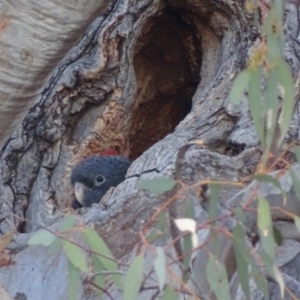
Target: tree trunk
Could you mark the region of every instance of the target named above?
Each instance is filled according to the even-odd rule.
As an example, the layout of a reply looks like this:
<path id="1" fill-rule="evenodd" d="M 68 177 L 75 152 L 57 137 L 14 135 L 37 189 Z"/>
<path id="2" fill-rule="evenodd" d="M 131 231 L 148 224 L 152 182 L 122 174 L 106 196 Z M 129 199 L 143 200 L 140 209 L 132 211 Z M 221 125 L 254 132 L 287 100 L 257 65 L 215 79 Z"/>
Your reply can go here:
<path id="1" fill-rule="evenodd" d="M 63 253 L 50 257 L 44 247 L 27 247 L 26 241 L 40 226 L 50 226 L 55 229 L 68 211 L 73 197 L 70 181 L 70 171 L 79 160 L 94 154 L 100 155 L 108 149 L 113 149 L 133 160 L 125 181 L 116 188 L 108 192 L 100 204 L 80 211 L 79 215 L 85 224 L 93 223 L 118 258 L 128 257 L 139 238 L 139 231 L 166 199 L 136 189 L 137 180 L 163 176 L 172 177 L 178 150 L 193 139 L 205 140 L 206 149 L 201 149 L 195 145 L 187 151 L 181 176 L 182 180 L 189 183 L 213 177 L 228 180 L 237 180 L 253 173 L 260 154 L 256 147 L 259 143 L 250 119 L 246 99 L 237 108 L 229 102 L 228 96 L 234 77 L 245 67 L 251 47 L 258 41 L 259 33 L 253 15 L 247 11 L 242 0 L 169 1 L 153 0 L 109 1 L 77 1 L 69 7 L 60 1 L 23 1 L 22 9 L 0 0 L 2 20 L 0 27 L 1 71 L 0 142 L 3 146 L 0 158 L 1 183 L 0 188 L 0 230 L 3 235 L 16 225 L 17 231 L 9 252 L 2 254 L 0 279 L 10 298 L 18 299 L 23 295 L 29 299 L 66 299 L 68 290 L 67 263 Z M 295 81 L 297 100 L 299 96 L 299 18 L 296 5 L 287 3 L 285 25 L 287 31 L 285 48 L 286 58 L 290 64 Z M 299 129 L 299 107 L 287 138 L 298 139 Z M 236 189 L 229 188 L 222 197 L 224 202 L 236 193 Z M 92 294 L 82 289 L 78 299 L 94 299 Z M 290 258 L 298 257 L 300 246 L 296 241 Z M 201 217 L 203 212 L 200 207 L 195 207 Z"/>

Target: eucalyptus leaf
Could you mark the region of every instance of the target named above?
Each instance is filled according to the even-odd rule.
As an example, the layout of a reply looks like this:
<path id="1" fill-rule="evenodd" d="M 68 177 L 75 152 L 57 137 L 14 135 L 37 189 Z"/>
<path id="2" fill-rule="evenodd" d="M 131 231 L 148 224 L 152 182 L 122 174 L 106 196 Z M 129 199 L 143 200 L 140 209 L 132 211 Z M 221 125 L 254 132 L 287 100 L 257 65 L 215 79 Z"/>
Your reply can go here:
<path id="1" fill-rule="evenodd" d="M 69 261 L 68 263 L 68 267 L 69 285 L 69 300 L 77 300 L 77 297 L 79 292 L 80 274 L 79 270 Z"/>
<path id="2" fill-rule="evenodd" d="M 173 179 L 161 177 L 162 178 L 157 178 L 144 180 L 140 180 L 137 184 L 137 189 L 139 190 L 143 190 L 145 189 L 156 195 L 159 195 L 171 190 L 175 185 L 177 183 Z"/>
<path id="3" fill-rule="evenodd" d="M 245 258 L 245 255 L 250 255 L 250 254 L 247 248 L 246 241 L 246 236 L 244 230 L 240 224 L 236 225 L 233 231 L 233 243 L 235 254 L 237 266 L 238 277 L 241 284 L 241 286 L 244 292 L 247 299 L 250 299 L 249 276 L 249 270 L 248 266 L 249 266 Z"/>
<path id="4" fill-rule="evenodd" d="M 261 90 L 262 68 L 261 66 L 258 66 L 256 70 L 254 70 L 250 79 L 249 84 L 248 95 L 249 93 L 249 106 L 255 129 L 256 129 L 256 133 L 263 144 L 264 144 L 265 140 L 264 139 L 264 120 L 263 120 L 265 109 L 261 101 L 262 97 Z"/>
<path id="5" fill-rule="evenodd" d="M 266 106 L 266 113 L 265 117 L 266 121 L 266 151 L 269 152 L 273 144 L 275 133 L 275 129 L 277 128 L 277 124 L 279 111 L 278 88 L 277 87 L 277 79 L 273 69 L 271 69 L 270 71 L 269 69 L 266 85 L 266 93 L 265 98 L 266 98 L 265 102 Z"/>
<path id="6" fill-rule="evenodd" d="M 195 205 L 193 200 L 191 199 L 186 199 L 185 204 L 185 218 L 195 219 Z"/>
<path id="7" fill-rule="evenodd" d="M 55 240 L 56 236 L 48 231 L 44 229 L 41 229 L 34 235 L 29 239 L 28 244 L 29 245 L 42 245 L 47 246 L 51 245 L 54 240 Z"/>
<path id="8" fill-rule="evenodd" d="M 281 246 L 283 242 L 283 237 L 279 229 L 275 226 L 273 226 L 273 230 L 274 238 L 275 241 L 278 246 Z"/>
<path id="9" fill-rule="evenodd" d="M 210 198 L 208 210 L 209 214 L 209 218 L 212 220 L 216 218 L 217 218 L 219 209 L 219 207 L 220 185 L 216 184 L 211 184 L 209 185 L 210 191 Z M 218 229 L 214 228 L 211 228 L 209 233 L 212 239 L 213 246 L 213 250 L 214 248 L 213 254 L 218 255 L 220 255 L 220 245 L 218 235 Z M 211 222 L 211 226 L 216 226 L 216 221 Z"/>
<path id="10" fill-rule="evenodd" d="M 298 163 L 300 163 L 300 146 L 296 146 L 294 149 Z"/>
<path id="11" fill-rule="evenodd" d="M 62 243 L 61 244 L 61 239 L 59 237 L 55 237 L 54 241 L 52 243 L 48 248 L 48 251 L 49 255 L 53 255 L 61 249 Z"/>
<path id="12" fill-rule="evenodd" d="M 105 290 L 105 277 L 103 274 L 99 274 L 94 277 L 94 281 L 97 286 L 99 287 L 97 290 L 97 294 L 99 298 L 100 300 L 103 294 L 103 290 Z M 93 267 L 95 273 L 98 273 L 105 270 L 104 266 L 103 265 L 99 260 L 96 255 L 92 255 Z"/>
<path id="13" fill-rule="evenodd" d="M 142 255 L 138 255 L 131 263 L 126 276 L 124 284 L 124 292 L 123 299 L 126 300 L 131 300 L 136 299 L 139 293 L 139 292 L 143 278 L 144 259 Z"/>
<path id="14" fill-rule="evenodd" d="M 243 224 L 246 223 L 247 219 L 245 214 L 243 210 L 242 211 L 241 207 L 238 206 L 233 209 L 234 214 L 238 221 L 239 221 Z"/>
<path id="15" fill-rule="evenodd" d="M 275 244 L 273 232 L 273 226 L 270 211 L 269 204 L 267 200 L 261 197 L 258 197 L 258 219 L 257 223 L 259 230 L 261 240 L 265 251 L 273 260 L 275 256 Z"/>
<path id="16" fill-rule="evenodd" d="M 281 132 L 280 138 L 278 140 L 278 146 L 280 146 L 284 139 L 286 133 L 289 128 L 291 120 L 293 116 L 295 103 L 295 90 L 290 68 L 284 59 L 280 58 L 277 63 L 276 72 L 278 80 L 283 90 L 282 113 L 279 121 Z"/>
<path id="17" fill-rule="evenodd" d="M 280 289 L 280 293 L 281 299 L 284 299 L 285 285 L 282 274 L 281 273 L 278 267 L 276 266 L 274 266 L 274 277 L 278 284 Z"/>
<path id="18" fill-rule="evenodd" d="M 174 300 L 178 299 L 177 296 L 176 292 L 175 291 L 171 285 L 167 285 L 167 286 L 161 298 L 161 300 Z"/>
<path id="19" fill-rule="evenodd" d="M 251 71 L 247 69 L 245 69 L 237 75 L 238 76 L 234 79 L 232 87 L 229 95 L 231 102 L 235 104 L 239 104 L 241 102 L 242 98 L 243 95 L 248 86 L 249 81 L 251 77 Z"/>
<path id="20" fill-rule="evenodd" d="M 71 230 L 75 225 L 77 221 L 77 219 L 75 215 L 67 215 L 63 220 L 60 226 L 60 231 L 63 232 Z"/>
<path id="21" fill-rule="evenodd" d="M 220 192 L 220 185 L 216 184 L 211 184 L 209 185 L 210 191 L 210 195 L 209 212 L 209 218 L 212 219 L 216 218 L 218 215 L 218 208 Z"/>
<path id="22" fill-rule="evenodd" d="M 154 264 L 154 268 L 158 278 L 158 280 L 160 291 L 162 291 L 165 283 L 166 277 L 166 264 L 165 255 L 163 250 L 161 247 L 157 247 L 156 249 L 157 257 Z"/>
<path id="23" fill-rule="evenodd" d="M 67 241 L 63 240 L 62 242 L 63 248 L 70 262 L 77 268 L 81 271 L 83 272 L 87 272 L 88 270 L 87 262 L 85 254 L 81 248 Z"/>
<path id="24" fill-rule="evenodd" d="M 217 257 L 211 254 L 210 254 L 206 269 L 206 273 L 208 281 L 213 291 L 216 295 L 217 299 L 222 300 L 230 300 L 232 299 L 230 295 L 229 288 L 228 279 L 225 266 L 224 265 Z"/>
<path id="25" fill-rule="evenodd" d="M 291 179 L 292 179 L 293 187 L 295 190 L 298 200 L 300 201 L 300 187 L 299 180 L 294 171 L 291 167 L 289 170 L 289 171 Z"/>
<path id="26" fill-rule="evenodd" d="M 114 259 L 113 255 L 110 250 L 107 246 L 105 242 L 103 240 L 94 229 L 88 228 L 87 228 L 83 230 L 83 234 L 91 250 L 100 254 L 103 254 L 103 256 L 100 255 L 96 256 L 108 271 L 116 271 L 118 268 L 118 266 Z"/>
<path id="27" fill-rule="evenodd" d="M 294 216 L 294 219 L 295 225 L 299 233 L 300 233 L 300 218 L 298 216 Z"/>
<path id="28" fill-rule="evenodd" d="M 114 258 L 114 257 L 110 250 L 104 241 L 98 234 L 95 230 L 90 228 L 87 228 L 83 230 L 83 234 L 90 248 L 95 252 L 99 253 L 100 254 L 95 257 L 102 263 L 106 270 L 111 271 L 117 271 L 118 269 L 118 265 Z M 112 275 L 113 280 L 117 288 L 121 290 L 123 287 L 122 283 L 118 274 L 113 274 L 115 275 Z"/>
<path id="29" fill-rule="evenodd" d="M 258 175 L 254 175 L 253 178 L 254 179 L 258 181 L 263 183 L 266 182 L 271 183 L 280 190 L 281 193 L 283 197 L 283 203 L 286 203 L 287 197 L 286 193 L 281 186 L 280 181 L 276 178 L 266 174 L 256 174 Z"/>
<path id="30" fill-rule="evenodd" d="M 192 237 L 192 233 L 188 234 L 186 234 L 183 238 L 183 250 L 184 258 L 183 260 L 184 270 L 183 274 L 182 279 L 183 282 L 187 282 L 189 278 L 190 273 L 189 272 L 191 259 L 192 257 L 193 244 Z"/>

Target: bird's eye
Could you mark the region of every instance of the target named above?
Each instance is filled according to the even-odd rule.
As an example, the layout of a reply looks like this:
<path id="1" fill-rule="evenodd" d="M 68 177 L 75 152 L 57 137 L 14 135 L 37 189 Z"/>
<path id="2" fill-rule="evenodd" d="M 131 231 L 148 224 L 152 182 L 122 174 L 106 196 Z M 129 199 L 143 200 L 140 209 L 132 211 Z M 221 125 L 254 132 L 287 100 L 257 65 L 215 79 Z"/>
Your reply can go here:
<path id="1" fill-rule="evenodd" d="M 98 175 L 96 178 L 95 183 L 95 185 L 101 185 L 105 180 L 105 179 L 102 175 Z"/>

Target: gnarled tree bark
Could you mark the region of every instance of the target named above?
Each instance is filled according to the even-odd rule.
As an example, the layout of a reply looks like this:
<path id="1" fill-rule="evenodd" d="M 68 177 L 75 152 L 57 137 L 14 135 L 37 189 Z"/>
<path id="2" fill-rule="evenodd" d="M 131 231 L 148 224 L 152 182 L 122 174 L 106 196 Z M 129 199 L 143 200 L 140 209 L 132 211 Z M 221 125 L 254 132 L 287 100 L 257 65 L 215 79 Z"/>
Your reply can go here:
<path id="1" fill-rule="evenodd" d="M 181 178 L 189 183 L 211 177 L 229 180 L 237 180 L 252 173 L 260 157 L 259 142 L 250 119 L 246 100 L 236 108 L 229 102 L 228 95 L 233 79 L 246 65 L 249 51 L 258 40 L 259 33 L 253 17 L 245 8 L 244 1 L 216 0 L 194 1 L 130 0 L 105 2 L 93 1 L 77 1 L 69 7 L 56 1 L 40 2 L 25 0 L 22 13 L 17 14 L 17 7 L 2 1 L 3 5 L 0 9 L 3 20 L 0 27 L 1 73 L 0 142 L 3 146 L 0 158 L 0 216 L 0 230 L 3 234 L 16 225 L 17 233 L 11 247 L 10 258 L 1 266 L 0 279 L 10 298 L 24 295 L 29 299 L 66 299 L 68 287 L 66 260 L 62 253 L 51 258 L 42 247 L 28 247 L 25 242 L 41 225 L 56 228 L 72 201 L 72 192 L 69 181 L 70 170 L 81 159 L 93 154 L 100 154 L 111 148 L 134 160 L 123 183 L 108 192 L 100 204 L 80 211 L 79 215 L 85 223 L 93 223 L 118 258 L 127 257 L 139 238 L 139 231 L 165 199 L 136 189 L 137 180 L 161 176 L 173 176 L 175 159 L 179 149 L 191 140 L 200 139 L 205 140 L 206 150 L 194 146 L 186 154 Z M 285 53 L 295 80 L 296 98 L 299 99 L 299 21 L 298 6 L 287 2 L 285 23 L 286 35 Z M 288 139 L 299 139 L 299 106 L 297 108 Z M 237 191 L 229 188 L 221 200 L 227 202 Z M 79 299 L 93 299 L 93 295 L 82 290 Z M 196 207 L 200 218 L 203 212 L 200 207 Z M 29 288 L 33 281 L 37 288 Z"/>

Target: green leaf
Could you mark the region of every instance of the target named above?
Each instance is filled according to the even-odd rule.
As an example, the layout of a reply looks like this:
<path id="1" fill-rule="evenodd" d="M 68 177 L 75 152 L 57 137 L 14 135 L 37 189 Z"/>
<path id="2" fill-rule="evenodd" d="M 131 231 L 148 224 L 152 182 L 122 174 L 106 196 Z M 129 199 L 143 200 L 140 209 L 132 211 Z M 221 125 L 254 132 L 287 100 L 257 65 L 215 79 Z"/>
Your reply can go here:
<path id="1" fill-rule="evenodd" d="M 252 75 L 249 84 L 248 95 L 249 93 L 249 106 L 251 114 L 257 134 L 262 143 L 264 144 L 264 128 L 263 113 L 265 109 L 262 105 L 261 101 L 262 97 L 261 92 L 262 67 L 260 65 L 256 70 L 252 71 Z"/>
<path id="2" fill-rule="evenodd" d="M 282 188 L 279 180 L 276 178 L 269 175 L 263 174 L 257 174 L 259 175 L 254 175 L 253 178 L 254 179 L 258 181 L 264 183 L 262 182 L 267 182 L 271 183 L 280 190 L 283 197 L 283 203 L 286 203 L 287 199 L 287 197 L 286 193 Z"/>
<path id="3" fill-rule="evenodd" d="M 150 243 L 160 238 L 165 239 L 163 238 L 168 238 L 169 234 L 168 228 L 169 224 L 169 220 L 167 214 L 166 215 L 166 210 L 162 210 L 158 215 L 156 219 L 156 223 L 154 227 L 153 225 L 152 227 L 148 233 L 147 232 L 146 238 Z"/>
<path id="4" fill-rule="evenodd" d="M 281 135 L 278 141 L 278 146 L 280 146 L 284 139 L 286 133 L 289 128 L 291 120 L 293 116 L 295 103 L 295 99 L 294 95 L 295 95 L 293 79 L 291 73 L 289 65 L 285 61 L 284 59 L 279 59 L 277 65 L 276 70 L 276 74 L 278 78 L 278 81 L 281 85 L 283 89 L 282 114 L 280 117 L 280 122 Z"/>
<path id="5" fill-rule="evenodd" d="M 83 232 L 84 236 L 91 250 L 108 257 L 112 258 L 113 259 L 106 258 L 100 255 L 97 256 L 97 257 L 107 270 L 111 271 L 115 271 L 118 270 L 118 266 L 114 259 L 113 255 L 103 240 L 94 229 L 88 228 L 87 228 L 83 230 Z"/>
<path id="6" fill-rule="evenodd" d="M 97 255 L 93 254 L 92 257 L 93 264 L 93 268 L 96 274 L 97 273 L 103 271 L 105 271 L 106 270 L 104 266 L 98 258 Z"/>
<path id="7" fill-rule="evenodd" d="M 275 0 L 274 3 L 274 14 L 276 18 L 276 27 L 277 29 L 275 33 L 279 38 L 281 42 L 281 52 L 283 56 L 284 38 L 283 27 L 284 27 L 283 23 L 284 17 L 284 2 L 281 0 Z"/>
<path id="8" fill-rule="evenodd" d="M 78 269 L 69 261 L 68 263 L 68 267 L 69 285 L 69 300 L 77 300 L 78 292 L 79 294 L 80 278 L 80 273 Z"/>
<path id="9" fill-rule="evenodd" d="M 54 241 L 52 243 L 48 248 L 48 251 L 49 255 L 54 255 L 61 247 L 61 239 L 59 237 L 55 237 Z"/>
<path id="10" fill-rule="evenodd" d="M 278 36 L 272 33 L 268 36 L 267 43 L 268 49 L 270 49 L 267 56 L 269 60 L 269 61 L 273 62 L 281 56 L 281 41 L 278 37 Z"/>
<path id="11" fill-rule="evenodd" d="M 294 219 L 295 225 L 299 233 L 300 233 L 300 218 L 299 217 L 294 215 Z"/>
<path id="12" fill-rule="evenodd" d="M 279 57 L 283 56 L 283 41 L 284 43 L 283 26 L 282 22 L 283 20 L 283 8 L 282 10 L 283 0 L 275 0 L 270 6 L 268 13 L 264 22 L 263 23 L 263 35 L 267 35 L 267 45 L 268 51 L 267 56 L 270 65 Z"/>
<path id="13" fill-rule="evenodd" d="M 300 163 L 300 147 L 298 146 L 297 145 L 294 149 L 295 153 L 298 163 Z"/>
<path id="14" fill-rule="evenodd" d="M 266 101 L 265 101 L 267 110 L 268 109 L 278 109 L 279 105 L 278 94 L 277 80 L 274 69 L 272 69 L 268 71 L 268 76 L 266 80 Z"/>
<path id="15" fill-rule="evenodd" d="M 183 282 L 187 282 L 189 278 L 189 274 L 190 264 L 192 256 L 193 245 L 192 242 L 192 234 L 186 234 L 183 238 L 183 253 L 184 257 L 183 261 L 184 269 L 185 270 L 183 273 L 182 280 Z"/>
<path id="16" fill-rule="evenodd" d="M 272 223 L 270 211 L 268 201 L 262 197 L 258 197 L 258 228 L 262 230 L 267 229 L 269 228 Z"/>
<path id="17" fill-rule="evenodd" d="M 220 185 L 218 184 L 210 184 L 209 187 L 210 191 L 210 195 L 209 212 L 209 218 L 212 219 L 216 218 L 218 215 L 218 208 L 220 192 Z"/>
<path id="18" fill-rule="evenodd" d="M 152 193 L 156 195 L 159 195 L 171 190 L 175 185 L 177 183 L 173 179 L 161 177 L 159 178 L 149 179 L 145 180 L 141 180 L 137 183 L 137 187 L 135 187 L 139 190 L 143 190 L 144 189 L 148 190 Z"/>
<path id="19" fill-rule="evenodd" d="M 265 300 L 269 299 L 268 284 L 265 275 L 260 274 L 260 270 L 255 261 L 251 253 L 250 254 L 248 249 L 247 251 L 242 252 L 242 253 L 250 266 L 249 271 L 250 269 L 250 274 L 254 281 L 255 281 L 257 288 L 261 290 L 263 292 L 265 299 L 264 297 Z M 247 254 L 247 256 L 244 255 L 246 252 Z"/>
<path id="20" fill-rule="evenodd" d="M 248 254 L 249 256 L 249 252 L 247 248 L 246 242 L 246 236 L 244 230 L 241 225 L 238 225 L 234 228 L 233 233 L 233 243 L 235 254 L 237 266 L 238 277 L 245 295 L 247 299 L 250 299 L 249 277 L 248 263 L 247 262 L 244 256 Z"/>
<path id="21" fill-rule="evenodd" d="M 299 180 L 294 171 L 291 167 L 289 170 L 289 171 L 291 179 L 292 179 L 293 187 L 295 190 L 298 200 L 300 201 L 300 189 Z"/>
<path id="22" fill-rule="evenodd" d="M 208 210 L 209 215 L 209 219 L 213 220 L 213 219 L 217 218 L 218 214 L 218 210 L 220 191 L 220 185 L 216 183 L 215 184 L 211 184 L 209 185 L 210 193 L 210 198 Z M 212 253 L 219 256 L 221 252 L 220 253 L 220 248 L 218 234 L 218 229 L 216 228 L 211 228 L 209 233 L 212 239 L 213 247 L 214 251 Z M 216 226 L 216 221 L 210 223 L 212 226 Z"/>
<path id="23" fill-rule="evenodd" d="M 254 280 L 258 288 L 264 292 L 268 293 L 267 287 L 267 282 L 264 276 L 260 274 L 260 270 L 257 264 L 249 250 L 246 244 L 246 235 L 242 226 L 237 224 L 233 231 L 234 238 L 233 239 L 233 245 L 236 256 L 238 276 L 240 280 L 242 288 L 247 298 L 249 299 L 249 277 L 248 273 L 250 269 L 251 276 Z"/>
<path id="24" fill-rule="evenodd" d="M 103 290 L 104 290 L 105 290 L 105 276 L 101 274 L 100 274 L 94 277 L 95 284 L 99 287 L 103 289 L 102 291 L 101 289 L 97 289 L 97 295 L 100 300 L 103 294 Z M 94 271 L 96 273 L 106 270 L 105 269 L 103 265 L 98 259 L 96 255 L 92 255 L 92 258 Z"/>
<path id="25" fill-rule="evenodd" d="M 245 69 L 237 75 L 237 76 L 233 82 L 233 84 L 229 95 L 231 102 L 235 104 L 239 104 L 241 102 L 244 92 L 248 86 L 249 81 L 251 77 L 251 71 L 247 69 Z"/>
<path id="26" fill-rule="evenodd" d="M 277 269 L 273 258 L 270 257 L 267 253 L 262 250 L 259 250 L 258 253 L 260 256 L 267 272 L 269 276 L 275 279 L 276 280 L 278 279 L 279 281 L 278 282 L 280 286 L 280 290 L 282 288 L 281 284 L 282 284 L 280 276 L 281 274 L 277 272 L 277 275 L 276 273 L 276 269 Z M 281 292 L 282 294 L 282 289 Z M 283 299 L 282 297 L 281 299 Z"/>
<path id="27" fill-rule="evenodd" d="M 275 130 L 277 125 L 279 110 L 278 91 L 277 84 L 277 80 L 275 75 L 273 69 L 271 69 L 268 74 L 266 85 L 266 95 L 265 93 L 266 102 L 265 100 L 266 106 L 266 152 L 269 152 L 273 143 L 275 132 Z"/>
<path id="28" fill-rule="evenodd" d="M 269 294 L 268 285 L 265 276 L 264 276 L 258 272 L 257 271 L 256 267 L 255 269 L 251 269 L 250 273 L 255 282 L 257 287 L 263 292 L 264 296 L 263 300 L 268 300 L 269 298 Z"/>
<path id="29" fill-rule="evenodd" d="M 249 275 L 247 274 L 250 270 L 251 277 L 253 278 L 256 283 L 257 287 L 264 292 L 264 294 L 268 296 L 268 287 L 266 279 L 261 273 L 260 275 L 260 270 L 257 264 L 249 250 L 246 244 L 246 235 L 241 225 L 237 225 L 232 232 L 234 236 L 233 241 L 234 250 L 236 254 L 237 266 L 238 276 L 240 280 L 242 288 L 246 296 L 249 300 L 249 293 L 248 295 L 249 287 Z M 246 265 L 247 263 L 250 267 L 250 268 Z"/>
<path id="30" fill-rule="evenodd" d="M 210 285 L 213 291 L 216 295 L 217 299 L 224 300 L 231 300 L 231 296 L 230 296 L 228 280 L 226 270 L 224 264 L 215 256 L 211 254 L 210 254 L 206 269 L 207 278 Z"/>
<path id="31" fill-rule="evenodd" d="M 283 23 L 284 11 L 284 2 L 280 0 L 274 0 L 274 9 L 276 13 L 276 23 L 277 21 L 280 25 L 281 24 Z"/>
<path id="32" fill-rule="evenodd" d="M 104 275 L 100 274 L 102 275 L 97 275 L 94 280 L 96 285 L 99 287 L 101 287 L 99 288 L 97 288 L 96 292 L 99 299 L 101 299 L 101 297 L 102 297 L 104 293 L 103 290 L 105 290 L 105 279 Z M 102 288 L 101 290 L 100 288 Z"/>
<path id="33" fill-rule="evenodd" d="M 121 278 L 121 274 L 113 274 L 112 277 L 113 281 L 115 285 L 118 290 L 123 290 L 123 284 Z"/>
<path id="34" fill-rule="evenodd" d="M 275 241 L 278 246 L 281 246 L 283 242 L 283 237 L 279 229 L 275 226 L 273 226 L 273 230 L 274 238 Z"/>
<path id="35" fill-rule="evenodd" d="M 161 298 L 161 300 L 175 300 L 177 299 L 177 295 L 175 291 L 171 285 L 167 285 L 167 286 Z"/>
<path id="36" fill-rule="evenodd" d="M 67 215 L 63 220 L 60 226 L 60 231 L 63 232 L 68 231 L 73 228 L 76 223 L 77 220 L 75 215 Z"/>
<path id="37" fill-rule="evenodd" d="M 156 219 L 156 228 L 164 234 L 168 232 L 168 226 L 169 222 L 168 215 L 167 216 L 165 209 L 158 214 L 158 215 Z"/>
<path id="38" fill-rule="evenodd" d="M 273 232 L 273 226 L 270 211 L 269 204 L 267 200 L 261 197 L 258 197 L 258 220 L 257 222 L 259 230 L 260 237 L 266 253 L 273 259 L 274 259 L 275 255 L 275 244 Z"/>
<path id="39" fill-rule="evenodd" d="M 260 256 L 265 267 L 270 276 L 274 278 L 277 282 L 279 286 L 280 290 L 281 297 L 279 298 L 283 299 L 284 291 L 284 284 L 282 276 L 278 268 L 276 267 L 274 259 L 271 258 L 267 253 L 263 251 L 259 251 Z"/>
<path id="40" fill-rule="evenodd" d="M 283 277 L 278 267 L 276 266 L 274 266 L 274 277 L 278 284 L 280 289 L 280 293 L 281 299 L 284 299 L 285 284 L 283 278 Z"/>
<path id="41" fill-rule="evenodd" d="M 238 221 L 239 221 L 243 224 L 245 224 L 247 220 L 246 217 L 245 213 L 244 212 L 241 208 L 242 207 L 237 206 L 237 207 L 233 209 L 234 214 Z"/>
<path id="42" fill-rule="evenodd" d="M 262 34 L 263 34 L 269 37 L 271 34 L 272 36 L 272 17 L 271 15 L 272 11 L 272 7 L 269 11 L 268 15 L 263 24 L 262 29 Z"/>
<path id="43" fill-rule="evenodd" d="M 113 255 L 103 240 L 94 229 L 88 228 L 87 228 L 83 230 L 83 234 L 89 246 L 93 251 L 103 255 L 105 256 L 97 255 L 96 256 L 98 260 L 102 263 L 106 270 L 111 271 L 117 271 L 118 269 L 118 265 L 114 259 Z M 120 276 L 117 274 L 113 274 L 112 277 L 116 286 L 118 289 L 122 289 L 122 284 L 120 280 Z M 108 258 L 113 258 L 111 259 Z"/>
<path id="44" fill-rule="evenodd" d="M 44 229 L 40 230 L 28 240 L 28 245 L 42 245 L 47 246 L 51 245 L 54 240 L 55 240 L 56 236 L 48 231 Z"/>
<path id="45" fill-rule="evenodd" d="M 154 268 L 156 273 L 158 277 L 159 288 L 161 292 L 162 291 L 165 283 L 166 277 L 166 266 L 165 255 L 163 249 L 160 247 L 156 247 L 157 257 L 154 264 Z"/>
<path id="46" fill-rule="evenodd" d="M 79 247 L 71 243 L 64 240 L 62 240 L 63 248 L 70 262 L 77 268 L 83 272 L 87 272 L 88 270 L 88 268 L 85 254 L 84 253 Z"/>
<path id="47" fill-rule="evenodd" d="M 269 62 L 274 64 L 275 61 L 282 56 L 281 45 L 281 41 L 277 34 L 273 32 L 272 25 L 273 24 L 270 24 L 267 40 L 267 45 L 268 49 L 267 58 L 269 61 Z M 268 19 L 272 22 L 271 17 L 272 19 L 272 15 L 268 14 Z"/>
<path id="48" fill-rule="evenodd" d="M 144 260 L 142 255 L 138 255 L 132 262 L 129 268 L 125 279 L 124 286 L 124 295 L 123 299 L 126 300 L 132 300 L 136 299 L 139 293 L 139 292 L 143 278 L 143 274 Z"/>
<path id="49" fill-rule="evenodd" d="M 186 218 L 195 219 L 195 208 L 194 201 L 191 199 L 186 199 L 185 202 L 185 215 L 184 217 Z"/>
<path id="50" fill-rule="evenodd" d="M 271 258 L 263 249 L 259 249 L 258 252 L 263 262 L 267 272 L 268 272 L 269 276 L 274 277 L 274 265 L 275 267 L 274 259 Z"/>
<path id="51" fill-rule="evenodd" d="M 148 232 L 146 236 L 146 240 L 150 243 L 152 243 L 158 239 L 164 236 L 164 231 L 163 233 L 160 229 L 156 228 L 151 228 L 149 232 Z"/>

